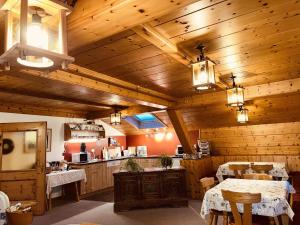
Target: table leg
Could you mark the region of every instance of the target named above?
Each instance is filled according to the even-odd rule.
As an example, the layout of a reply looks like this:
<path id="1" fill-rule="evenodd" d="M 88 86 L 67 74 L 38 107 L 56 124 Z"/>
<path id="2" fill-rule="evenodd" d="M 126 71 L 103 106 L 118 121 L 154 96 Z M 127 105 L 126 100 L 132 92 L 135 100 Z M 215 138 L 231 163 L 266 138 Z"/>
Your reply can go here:
<path id="1" fill-rule="evenodd" d="M 52 188 L 49 194 L 48 205 L 49 212 L 52 208 Z"/>
<path id="2" fill-rule="evenodd" d="M 281 215 L 282 225 L 288 225 L 289 223 L 289 219 L 288 215 L 284 214 L 285 215 Z"/>
<path id="3" fill-rule="evenodd" d="M 209 215 L 209 220 L 208 224 L 211 225 L 213 224 L 214 214 L 211 212 Z"/>
<path id="4" fill-rule="evenodd" d="M 224 211 L 223 214 L 223 225 L 228 225 L 228 215 L 226 211 Z"/>
<path id="5" fill-rule="evenodd" d="M 280 225 L 280 223 L 278 217 L 276 217 L 278 216 L 274 217 L 275 225 Z"/>
<path id="6" fill-rule="evenodd" d="M 79 201 L 80 200 L 79 196 L 78 187 L 78 182 L 74 182 L 75 187 L 76 201 Z"/>

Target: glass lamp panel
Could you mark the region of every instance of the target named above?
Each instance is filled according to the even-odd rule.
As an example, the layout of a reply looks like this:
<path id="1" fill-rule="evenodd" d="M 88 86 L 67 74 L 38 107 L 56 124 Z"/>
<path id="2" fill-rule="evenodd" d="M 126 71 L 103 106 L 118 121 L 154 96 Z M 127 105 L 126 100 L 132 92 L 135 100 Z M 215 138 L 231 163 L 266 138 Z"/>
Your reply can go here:
<path id="1" fill-rule="evenodd" d="M 192 64 L 193 74 L 193 85 L 196 89 L 200 90 L 207 89 L 213 84 L 215 84 L 215 78 L 214 63 L 208 60 L 204 60 L 206 61 L 203 61 Z"/>
<path id="2" fill-rule="evenodd" d="M 241 123 L 245 123 L 248 122 L 248 110 L 246 109 L 241 109 L 237 110 L 237 122 Z"/>
<path id="3" fill-rule="evenodd" d="M 233 87 L 235 88 L 228 89 L 227 92 L 227 99 L 228 105 L 233 106 L 240 106 L 244 104 L 244 89 L 240 87 Z"/>
<path id="4" fill-rule="evenodd" d="M 7 50 L 13 46 L 15 44 L 20 42 L 20 9 L 21 7 L 20 2 L 22 1 L 15 1 L 14 4 L 5 5 L 5 7 L 0 9 L 2 10 L 6 10 L 6 24 L 7 28 L 6 39 L 6 50 Z"/>
<path id="5" fill-rule="evenodd" d="M 38 0 L 28 0 L 28 16 L 27 39 L 27 44 L 36 47 L 58 53 L 61 53 L 61 44 L 59 38 L 59 13 L 60 11 L 50 4 L 45 4 L 44 1 Z M 36 14 L 41 17 L 41 23 L 34 23 L 33 19 L 33 14 Z"/>

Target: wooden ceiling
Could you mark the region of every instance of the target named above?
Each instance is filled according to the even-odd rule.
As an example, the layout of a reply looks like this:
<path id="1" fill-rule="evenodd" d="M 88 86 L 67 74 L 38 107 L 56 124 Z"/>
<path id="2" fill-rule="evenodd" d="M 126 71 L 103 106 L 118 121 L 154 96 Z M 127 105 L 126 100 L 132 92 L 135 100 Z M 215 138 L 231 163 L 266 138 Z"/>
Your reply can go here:
<path id="1" fill-rule="evenodd" d="M 68 18 L 68 33 L 69 55 L 76 57 L 75 65 L 71 65 L 69 70 L 47 73 L 15 69 L 9 72 L 0 70 L 0 109 L 4 111 L 45 114 L 80 117 L 107 117 L 110 107 L 115 105 L 128 107 L 130 113 L 148 111 L 150 106 L 155 110 L 174 108 L 181 110 L 188 129 L 192 130 L 204 127 L 236 126 L 235 109 L 227 108 L 224 87 L 230 85 L 230 72 L 237 76 L 237 83 L 247 87 L 246 95 L 250 124 L 273 123 L 300 120 L 297 105 L 299 101 L 300 79 L 300 2 L 296 0 L 258 0 L 252 1 L 230 0 L 177 0 L 171 1 L 115 0 L 78 0 L 73 12 Z M 217 63 L 216 68 L 221 85 L 217 89 L 196 94 L 192 88 L 191 74 L 189 62 L 194 61 L 198 54 L 195 48 L 200 43 L 206 46 L 205 53 Z M 125 123 L 118 128 L 125 133 L 131 134 L 135 133 L 129 125 Z M 171 126 L 166 112 L 161 112 L 159 117 Z M 259 94 L 255 95 L 256 90 Z"/>

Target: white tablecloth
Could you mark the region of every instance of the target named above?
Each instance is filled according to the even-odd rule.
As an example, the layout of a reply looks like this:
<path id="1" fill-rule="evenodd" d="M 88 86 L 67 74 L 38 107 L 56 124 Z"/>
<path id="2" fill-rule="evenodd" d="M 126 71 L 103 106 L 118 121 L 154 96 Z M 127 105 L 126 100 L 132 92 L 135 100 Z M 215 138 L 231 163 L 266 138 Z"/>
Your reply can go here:
<path id="1" fill-rule="evenodd" d="M 201 210 L 201 215 L 203 218 L 210 213 L 210 210 L 213 209 L 220 211 L 231 211 L 229 202 L 224 200 L 222 196 L 221 190 L 228 190 L 238 192 L 257 193 L 261 193 L 262 201 L 259 203 L 252 205 L 252 214 L 273 217 L 278 216 L 284 214 L 288 215 L 291 220 L 294 215 L 294 213 L 289 204 L 287 200 L 287 193 L 295 193 L 294 188 L 286 181 L 277 181 L 257 180 L 237 179 L 233 179 L 229 178 L 207 191 L 204 197 Z M 243 212 L 243 207 L 239 203 L 238 208 L 241 213 Z"/>
<path id="2" fill-rule="evenodd" d="M 260 165 L 271 164 L 273 165 L 273 169 L 268 173 L 274 177 L 282 178 L 282 180 L 288 180 L 289 176 L 288 175 L 288 169 L 285 163 L 277 162 L 254 162 L 254 165 Z M 217 171 L 216 176 L 218 178 L 219 182 L 223 181 L 223 175 L 230 176 L 234 176 L 234 172 L 233 171 L 229 169 L 229 164 L 249 164 L 251 168 L 251 165 L 250 162 L 227 162 L 227 163 L 220 165 Z M 250 168 L 249 170 L 246 170 L 246 173 L 253 173 L 254 171 Z"/>
<path id="3" fill-rule="evenodd" d="M 46 175 L 46 182 L 47 184 L 46 193 L 49 198 L 49 196 L 53 187 L 55 187 L 70 183 L 78 181 L 83 180 L 86 182 L 87 178 L 86 179 L 86 174 L 84 169 L 78 169 L 74 170 L 64 171 L 55 172 L 51 172 L 51 173 Z"/>

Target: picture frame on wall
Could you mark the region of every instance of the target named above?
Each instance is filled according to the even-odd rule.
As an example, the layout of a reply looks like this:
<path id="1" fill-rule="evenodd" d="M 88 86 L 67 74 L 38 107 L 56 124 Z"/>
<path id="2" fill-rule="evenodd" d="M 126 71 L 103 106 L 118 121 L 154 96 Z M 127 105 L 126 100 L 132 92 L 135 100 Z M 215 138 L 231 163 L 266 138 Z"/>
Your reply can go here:
<path id="1" fill-rule="evenodd" d="M 52 142 L 52 129 L 47 129 L 46 138 L 46 152 L 51 152 Z"/>

